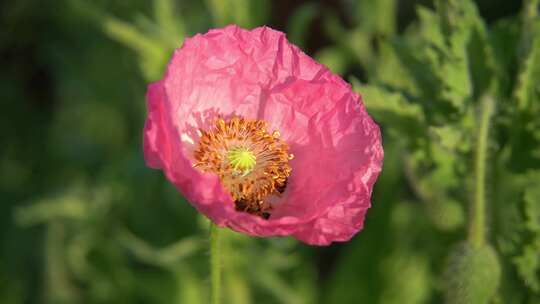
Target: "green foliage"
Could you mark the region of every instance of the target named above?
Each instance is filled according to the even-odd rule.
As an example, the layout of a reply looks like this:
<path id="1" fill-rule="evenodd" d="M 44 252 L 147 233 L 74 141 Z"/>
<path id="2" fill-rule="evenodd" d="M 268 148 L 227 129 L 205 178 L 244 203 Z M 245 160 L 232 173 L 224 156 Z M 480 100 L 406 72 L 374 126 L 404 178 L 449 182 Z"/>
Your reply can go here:
<path id="1" fill-rule="evenodd" d="M 518 128 L 514 129 L 511 135 L 515 149 L 513 151 L 513 158 L 516 169 L 524 170 L 528 167 L 540 168 L 540 153 L 538 146 L 540 143 L 539 123 L 537 118 L 540 111 L 540 106 L 538 101 L 540 97 L 540 40 L 539 36 L 540 30 L 540 18 L 538 15 L 538 1 L 525 1 L 525 3 L 521 18 L 520 40 L 516 54 L 518 57 L 517 64 L 519 68 L 515 78 L 515 84 L 512 90 L 512 94 L 509 100 L 517 106 L 508 109 L 515 114 L 511 123 L 518 124 Z"/>
<path id="2" fill-rule="evenodd" d="M 342 50 L 342 57 L 350 57 L 349 61 L 360 63 L 363 67 L 369 71 L 373 71 L 377 68 L 374 61 L 375 51 L 372 45 L 372 40 L 391 35 L 396 32 L 396 23 L 397 1 L 393 0 L 383 0 L 381 1 L 348 1 L 345 8 L 350 18 L 355 23 L 355 27 L 349 31 L 342 25 L 334 14 L 328 14 L 325 18 L 325 29 L 329 36 Z"/>
<path id="3" fill-rule="evenodd" d="M 535 136 L 538 120 L 532 117 L 537 111 L 538 100 L 537 59 L 538 1 L 526 2 L 520 25 L 514 19 L 502 20 L 490 28 L 484 23 L 472 1 L 437 1 L 435 11 L 420 6 L 417 10 L 419 21 L 408 28 L 403 36 L 390 37 L 380 42 L 379 54 L 375 54 L 377 70 L 368 75 L 369 83 L 364 85 L 352 78 L 355 89 L 362 93 L 369 112 L 382 123 L 387 134 L 404 146 L 404 175 L 417 198 L 424 202 L 428 217 L 435 227 L 443 231 L 458 231 L 465 222 L 463 211 L 467 205 L 474 205 L 469 216 L 469 229 L 474 236 L 469 242 L 483 241 L 483 231 L 492 231 L 484 225 L 492 225 L 505 233 L 495 239 L 503 257 L 504 268 L 520 277 L 522 281 L 513 281 L 508 277 L 502 279 L 505 284 L 515 284 L 511 294 L 505 286 L 495 298 L 505 303 L 512 303 L 513 299 L 533 299 L 532 293 L 537 293 L 539 251 L 537 245 L 539 238 L 534 227 L 540 223 L 535 211 L 539 201 L 523 181 L 522 173 L 534 180 L 529 170 L 536 167 L 538 143 Z M 495 293 L 498 275 L 483 273 L 493 279 L 483 292 L 480 288 L 463 289 L 462 296 L 454 290 L 447 292 L 448 301 L 459 303 L 486 303 Z M 461 260 L 457 269 L 464 269 L 459 283 L 482 284 L 482 271 L 476 279 L 468 268 L 482 259 L 474 252 L 480 250 L 476 247 L 464 251 L 475 254 L 454 253 L 451 260 Z M 492 124 L 484 101 L 495 100 L 496 109 Z M 495 272 L 496 258 L 486 258 Z M 495 221 L 482 219 L 492 213 L 496 214 Z M 500 187 L 495 195 L 489 190 Z M 516 204 L 508 205 L 510 196 Z M 510 79 L 515 79 L 514 85 L 509 86 Z M 477 152 L 479 144 L 485 152 Z M 520 201 L 515 193 L 523 193 Z M 455 289 L 458 283 L 450 282 Z M 515 62 L 520 62 L 516 72 Z M 490 174 L 499 169 L 500 174 Z M 485 201 L 487 208 L 482 207 Z"/>
<path id="4" fill-rule="evenodd" d="M 540 231 L 539 227 L 540 221 L 540 217 L 538 209 L 540 198 L 538 193 L 540 177 L 538 171 L 534 171 L 524 174 L 514 174 L 500 168 L 500 174 L 511 182 L 501 187 L 497 192 L 499 199 L 495 201 L 500 211 L 495 215 L 498 217 L 498 224 L 495 228 L 498 235 L 497 242 L 502 254 L 508 257 L 516 276 L 529 288 L 538 296 L 540 289 L 540 277 L 538 274 L 540 270 Z"/>
<path id="5" fill-rule="evenodd" d="M 270 2 L 266 0 L 251 1 L 249 0 L 206 0 L 208 10 L 209 10 L 216 26 L 223 26 L 234 23 L 245 28 L 252 28 L 264 24 L 267 17 Z"/>
<path id="6" fill-rule="evenodd" d="M 306 47 L 306 39 L 310 26 L 319 13 L 320 6 L 316 3 L 306 3 L 295 10 L 294 14 L 291 19 L 287 27 L 287 36 L 290 41 L 302 48 Z"/>
<path id="7" fill-rule="evenodd" d="M 524 243 L 520 253 L 513 261 L 517 268 L 519 274 L 531 289 L 537 292 L 540 292 L 540 279 L 537 274 L 540 270 L 540 215 L 540 183 L 538 182 L 540 179 L 540 174 L 532 174 L 528 178 L 533 178 L 534 182 L 525 189 L 523 200 L 523 207 L 524 227 L 526 231 L 525 236 L 525 243 Z"/>
<path id="8" fill-rule="evenodd" d="M 392 134 L 397 135 L 402 132 L 401 128 L 407 128 L 406 133 L 413 135 L 418 134 L 417 136 L 425 132 L 425 120 L 422 109 L 416 104 L 411 103 L 399 92 L 391 91 L 383 87 L 379 87 L 363 85 L 356 79 L 352 77 L 351 81 L 354 89 L 362 93 L 363 101 L 368 109 L 373 112 L 374 117 L 378 121 L 393 121 L 395 124 L 387 126 Z"/>

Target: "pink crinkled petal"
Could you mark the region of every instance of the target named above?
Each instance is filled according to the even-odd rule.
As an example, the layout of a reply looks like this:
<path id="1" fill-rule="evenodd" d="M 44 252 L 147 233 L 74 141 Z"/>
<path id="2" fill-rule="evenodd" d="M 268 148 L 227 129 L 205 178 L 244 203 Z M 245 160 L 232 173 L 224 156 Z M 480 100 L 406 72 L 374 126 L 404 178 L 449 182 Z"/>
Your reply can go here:
<path id="1" fill-rule="evenodd" d="M 233 207 L 232 199 L 222 186 L 218 177 L 213 174 L 204 174 L 193 168 L 191 160 L 185 156 L 182 150 L 185 145 L 181 139 L 182 135 L 178 133 L 172 123 L 168 100 L 162 80 L 149 85 L 147 97 L 149 114 L 144 129 L 144 155 L 148 166 L 162 169 L 168 178 L 175 186 L 198 211 L 204 214 L 221 227 L 228 226 L 238 231 L 257 236 L 284 235 L 290 235 L 295 228 L 299 220 L 292 217 L 279 219 L 273 223 L 252 215 L 235 211 Z"/>
<path id="2" fill-rule="evenodd" d="M 264 27 L 248 31 L 232 25 L 222 29 L 215 29 L 187 40 L 175 53 L 163 80 L 150 85 L 147 96 L 149 113 L 144 132 L 144 147 L 146 163 L 151 167 L 162 169 L 168 178 L 198 210 L 220 226 L 227 226 L 237 231 L 256 236 L 293 235 L 308 244 L 325 245 L 335 241 L 346 241 L 362 228 L 365 215 L 370 205 L 371 189 L 381 169 L 383 153 L 379 128 L 367 114 L 358 95 L 353 92 L 348 84 L 288 42 L 283 33 Z M 265 120 L 272 130 L 279 130 L 295 157 L 290 163 L 293 169 L 284 195 L 277 203 L 269 221 L 243 212 L 235 212 L 232 200 L 215 175 L 202 173 L 192 168 L 192 155 L 199 138 L 198 129 L 209 129 L 217 116 L 229 117 L 233 115 Z"/>

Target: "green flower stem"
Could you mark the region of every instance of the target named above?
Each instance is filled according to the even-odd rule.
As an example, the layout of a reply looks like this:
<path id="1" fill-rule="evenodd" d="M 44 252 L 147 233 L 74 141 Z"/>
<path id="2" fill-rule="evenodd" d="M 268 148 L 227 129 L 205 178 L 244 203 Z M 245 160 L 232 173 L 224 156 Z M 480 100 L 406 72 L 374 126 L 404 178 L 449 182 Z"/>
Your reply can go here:
<path id="1" fill-rule="evenodd" d="M 486 222 L 485 218 L 486 214 L 486 199 L 485 195 L 486 191 L 486 166 L 490 121 L 494 112 L 494 100 L 490 97 L 485 97 L 482 101 L 478 132 L 477 135 L 477 143 L 475 155 L 474 170 L 474 200 L 472 205 L 471 203 L 471 216 L 469 230 L 469 241 L 474 247 L 478 248 L 484 245 L 485 239 Z"/>
<path id="2" fill-rule="evenodd" d="M 221 301 L 221 249 L 220 230 L 215 224 L 211 222 L 210 231 L 210 255 L 211 289 L 211 304 L 219 304 Z"/>

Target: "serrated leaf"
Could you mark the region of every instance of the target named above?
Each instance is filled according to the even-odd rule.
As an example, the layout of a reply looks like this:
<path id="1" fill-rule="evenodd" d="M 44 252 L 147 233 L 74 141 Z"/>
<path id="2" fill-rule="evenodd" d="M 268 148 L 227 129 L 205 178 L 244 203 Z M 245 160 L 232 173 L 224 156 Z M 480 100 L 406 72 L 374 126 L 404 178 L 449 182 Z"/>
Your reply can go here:
<path id="1" fill-rule="evenodd" d="M 515 264 L 519 275 L 524 279 L 525 285 L 532 289 L 533 291 L 538 292 L 540 288 L 540 280 L 538 272 L 540 265 L 540 259 L 539 254 L 540 248 L 540 244 L 537 243 L 528 245 L 523 248 L 519 256 L 514 258 L 513 261 Z"/>
<path id="2" fill-rule="evenodd" d="M 456 164 L 459 160 L 459 157 L 455 151 L 443 148 L 436 143 L 431 143 L 430 150 L 431 158 L 434 167 L 430 173 L 426 175 L 425 179 L 428 179 L 433 188 L 439 188 L 439 191 L 447 191 L 453 188 L 459 187 L 460 181 L 456 172 Z"/>
<path id="3" fill-rule="evenodd" d="M 355 23 L 355 27 L 351 30 L 347 30 L 341 23 L 338 17 L 333 14 L 327 14 L 324 23 L 325 30 L 330 38 L 339 43 L 345 52 L 350 52 L 352 57 L 356 59 L 369 74 L 374 73 L 377 67 L 374 63 L 376 54 L 373 44 L 375 39 L 380 39 L 384 37 L 392 37 L 395 33 L 397 20 L 396 16 L 397 10 L 397 0 L 382 0 L 380 1 L 358 1 L 347 3 L 350 5 L 347 9 Z"/>
<path id="4" fill-rule="evenodd" d="M 511 91 L 512 81 L 517 59 L 516 54 L 516 45 L 518 45 L 519 35 L 519 23 L 513 18 L 499 20 L 490 28 L 489 39 L 494 58 L 495 70 L 497 74 L 498 82 L 498 86 L 501 92 L 507 92 Z"/>
<path id="5" fill-rule="evenodd" d="M 442 81 L 438 78 L 436 70 L 439 66 L 431 63 L 429 53 L 419 51 L 428 48 L 423 41 L 419 41 L 398 38 L 391 40 L 391 46 L 395 55 L 400 63 L 399 67 L 403 67 L 406 72 L 403 77 L 408 77 L 413 84 L 412 87 L 418 88 L 415 95 L 407 96 L 416 101 L 423 109 L 428 121 L 439 119 L 435 112 L 442 112 L 445 116 L 453 110 L 448 106 L 440 102 L 441 98 L 439 93 L 443 90 L 442 85 Z"/>
<path id="6" fill-rule="evenodd" d="M 423 150 L 418 150 L 414 153 L 408 155 L 405 161 L 405 170 L 407 179 L 416 196 L 424 203 L 426 212 L 433 225 L 440 230 L 447 231 L 456 229 L 462 226 L 465 221 L 463 206 L 452 198 L 452 192 L 462 186 L 461 181 L 458 176 L 456 167 L 459 159 L 455 153 L 446 149 L 441 148 L 436 141 L 432 141 L 430 146 Z"/>
<path id="7" fill-rule="evenodd" d="M 539 235 L 540 237 L 540 173 L 535 174 L 530 172 L 529 178 L 533 183 L 526 189 L 524 194 L 526 221 L 526 226 L 528 230 Z"/>
<path id="8" fill-rule="evenodd" d="M 430 127 L 430 131 L 433 136 L 435 140 L 439 142 L 441 147 L 444 149 L 452 151 L 461 150 L 468 150 L 470 147 L 469 143 L 466 140 L 465 134 L 463 134 L 463 130 L 457 126 L 453 125 L 447 125 L 443 126 L 434 126 Z"/>
<path id="9" fill-rule="evenodd" d="M 529 50 L 527 50 L 521 62 L 513 94 L 513 96 L 518 106 L 521 111 L 528 111 L 532 110 L 531 107 L 535 107 L 538 112 L 540 107 L 534 104 L 540 97 L 540 39 L 538 35 L 533 35 L 530 42 L 531 46 Z M 540 29 L 540 20 L 539 23 L 533 25 Z M 540 33 L 538 29 L 537 33 Z"/>
<path id="10" fill-rule="evenodd" d="M 443 34 L 441 29 L 439 16 L 433 11 L 429 9 L 422 6 L 418 6 L 416 10 L 417 15 L 420 23 L 420 36 L 430 45 L 435 46 L 438 48 L 442 48 L 445 46 L 445 42 Z"/>
<path id="11" fill-rule="evenodd" d="M 536 293 L 536 297 L 540 295 L 540 201 L 540 171 L 531 171 L 526 174 L 512 174 L 504 168 L 499 168 L 498 176 L 504 180 L 497 185 L 493 201 L 495 203 L 496 217 L 495 234 L 499 251 L 504 255 L 513 270 L 518 281 L 518 286 L 527 288 L 519 290 L 522 294 L 524 292 L 529 294 Z M 505 292 L 519 292 L 515 289 Z"/>
<path id="12" fill-rule="evenodd" d="M 512 165 L 515 170 L 523 171 L 528 168 L 540 168 L 540 135 L 539 131 L 540 125 L 538 118 L 540 114 L 540 75 L 540 38 L 538 37 L 540 32 L 540 19 L 537 14 L 538 5 L 538 1 L 528 1 L 523 14 L 524 16 L 522 22 L 520 47 L 517 52 L 520 57 L 518 73 L 517 73 L 511 99 L 507 107 L 509 112 L 513 113 L 511 130 L 512 154 L 513 161 Z"/>
<path id="13" fill-rule="evenodd" d="M 389 40 L 380 40 L 378 44 L 378 58 L 384 58 L 384 60 L 380 60 L 368 77 L 371 83 L 376 83 L 381 85 L 403 93 L 404 95 L 411 96 L 420 96 L 420 89 L 417 82 L 414 81 L 414 75 L 411 75 L 411 70 L 406 67 L 400 59 L 399 48 L 395 47 Z"/>
<path id="14" fill-rule="evenodd" d="M 378 120 L 397 134 L 407 134 L 411 137 L 418 136 L 423 132 L 424 115 L 421 109 L 418 105 L 408 102 L 401 94 L 387 91 L 379 87 L 366 85 L 362 85 L 358 80 L 352 78 L 353 89 L 359 92 L 363 97 L 363 101 L 370 113 Z"/>
<path id="15" fill-rule="evenodd" d="M 469 58 L 467 52 L 467 48 L 472 35 L 474 16 L 477 16 L 476 8 L 471 1 L 437 1 L 437 11 L 440 17 L 441 25 L 442 30 L 445 36 L 446 46 L 442 51 L 440 62 L 441 66 L 439 76 L 443 83 L 442 96 L 452 104 L 456 109 L 463 109 L 468 99 L 472 97 L 472 80 L 469 71 Z"/>
<path id="16" fill-rule="evenodd" d="M 540 292 L 540 172 L 528 174 L 527 178 L 530 182 L 523 194 L 523 225 L 525 230 L 524 239 L 525 242 L 517 257 L 513 259 L 519 274 L 529 287 L 536 292 Z"/>

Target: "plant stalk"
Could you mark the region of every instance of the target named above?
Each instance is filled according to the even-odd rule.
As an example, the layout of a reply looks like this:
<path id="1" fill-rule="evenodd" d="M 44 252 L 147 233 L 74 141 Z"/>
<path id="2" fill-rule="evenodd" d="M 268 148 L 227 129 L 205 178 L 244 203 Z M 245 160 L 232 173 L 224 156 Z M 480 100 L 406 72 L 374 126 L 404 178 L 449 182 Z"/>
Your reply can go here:
<path id="1" fill-rule="evenodd" d="M 210 262 L 211 284 L 211 304 L 221 304 L 221 241 L 220 230 L 215 224 L 211 222 L 210 227 Z"/>
<path id="2" fill-rule="evenodd" d="M 477 135 L 477 147 L 475 152 L 474 173 L 474 200 L 471 205 L 471 214 L 468 239 L 472 246 L 478 248 L 484 245 L 486 236 L 486 178 L 487 156 L 489 133 L 490 121 L 494 112 L 494 101 L 492 97 L 488 96 L 482 99 L 478 132 Z"/>

